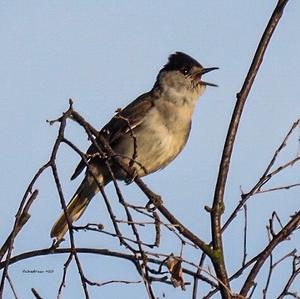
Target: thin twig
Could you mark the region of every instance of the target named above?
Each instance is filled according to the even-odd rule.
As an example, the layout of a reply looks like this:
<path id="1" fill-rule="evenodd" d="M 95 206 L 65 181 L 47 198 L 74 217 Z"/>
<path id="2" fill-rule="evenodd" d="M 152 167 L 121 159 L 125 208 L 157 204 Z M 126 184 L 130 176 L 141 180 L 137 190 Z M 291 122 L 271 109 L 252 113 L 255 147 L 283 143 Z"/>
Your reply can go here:
<path id="1" fill-rule="evenodd" d="M 16 293 L 15 289 L 11 280 L 8 274 L 6 277 L 6 278 L 9 283 L 11 289 L 15 299 L 18 299 L 18 297 Z"/>
<path id="2" fill-rule="evenodd" d="M 31 292 L 32 292 L 36 299 L 43 299 L 39 294 L 34 288 L 31 288 Z"/>
<path id="3" fill-rule="evenodd" d="M 17 213 L 15 217 L 15 220 L 12 231 L 10 235 L 9 246 L 8 244 L 6 259 L 6 265 L 2 274 L 2 276 L 0 286 L 0 298 L 4 297 L 3 296 L 4 287 L 5 279 L 7 275 L 8 267 L 9 263 L 8 262 L 11 256 L 14 242 L 16 236 L 18 224 L 20 223 L 20 219 L 22 215 L 23 210 L 26 205 L 26 201 L 28 197 L 28 196 L 31 192 L 34 185 L 36 181 L 44 171 L 46 169 L 50 166 L 50 162 L 48 162 L 40 168 L 34 176 L 27 188 L 19 206 Z M 0 261 L 3 260 L 1 256 Z"/>
<path id="4" fill-rule="evenodd" d="M 20 215 L 18 223 L 16 225 L 15 231 L 11 233 L 10 234 L 3 245 L 0 250 L 0 262 L 8 249 L 12 241 L 12 238 L 15 238 L 20 231 L 30 218 L 30 214 L 28 212 L 31 206 L 31 205 L 36 198 L 38 194 L 38 190 L 34 190 L 34 191 L 29 198 L 25 204 L 24 208 Z"/>
<path id="5" fill-rule="evenodd" d="M 260 41 L 250 67 L 240 92 L 237 95 L 237 101 L 232 116 L 223 150 L 214 196 L 214 200 L 211 212 L 211 225 L 213 249 L 217 252 L 217 258 L 212 260 L 218 278 L 229 288 L 230 288 L 224 260 L 222 237 L 222 233 L 235 217 L 238 212 L 245 202 L 245 199 L 240 203 L 223 227 L 221 227 L 221 215 L 224 208 L 224 195 L 227 177 L 228 176 L 230 161 L 233 149 L 235 139 L 242 113 L 245 103 L 263 59 L 266 50 L 271 38 L 287 4 L 288 0 L 279 0 L 266 27 Z M 222 298 L 230 299 L 230 296 L 224 287 L 220 285 L 220 287 Z M 200 261 L 204 263 L 205 256 L 203 255 Z"/>
<path id="6" fill-rule="evenodd" d="M 120 280 L 109 280 L 111 281 L 106 281 L 101 283 L 95 282 L 87 281 L 88 284 L 92 286 L 96 286 L 100 287 L 110 284 L 138 284 L 142 282 L 141 280 L 134 281 Z"/>
<path id="7" fill-rule="evenodd" d="M 228 218 L 222 228 L 222 232 L 224 232 L 229 225 L 236 216 L 239 211 L 241 210 L 242 206 L 246 203 L 249 198 L 255 194 L 258 194 L 263 192 L 261 189 L 271 178 L 272 177 L 280 171 L 281 171 L 288 166 L 293 165 L 297 160 L 298 162 L 299 157 L 297 157 L 285 164 L 286 166 L 283 165 L 277 168 L 277 170 L 270 175 L 270 171 L 274 164 L 280 152 L 284 149 L 287 144 L 287 142 L 293 132 L 300 124 L 300 119 L 296 120 L 298 121 L 295 121 L 284 138 L 282 142 L 276 150 L 274 154 L 266 168 L 264 172 L 257 183 L 253 186 L 251 190 L 247 193 L 242 194 L 241 199 L 241 200 L 237 206 Z"/>
<path id="8" fill-rule="evenodd" d="M 50 160 L 52 173 L 53 175 L 57 191 L 58 191 L 60 202 L 63 209 L 64 213 L 69 229 L 70 243 L 72 250 L 72 255 L 74 255 L 75 260 L 76 264 L 80 277 L 84 293 L 86 299 L 89 299 L 89 296 L 86 281 L 79 258 L 76 251 L 75 243 L 73 234 L 72 223 L 69 217 L 67 210 L 66 204 L 59 177 L 56 165 L 56 157 L 59 147 L 61 143 L 64 138 L 64 133 L 66 125 L 66 118 L 68 117 L 68 113 L 72 110 L 72 101 L 70 101 L 70 106 L 69 110 L 65 113 L 63 115 L 59 120 L 55 120 L 60 122 L 57 138 L 53 147 Z"/>
<path id="9" fill-rule="evenodd" d="M 22 253 L 13 257 L 8 261 L 10 265 L 18 262 L 24 260 L 35 257 L 41 256 L 45 256 L 59 254 L 68 254 L 72 253 L 73 248 L 47 248 L 45 249 L 36 250 Z M 138 256 L 121 252 L 112 251 L 107 249 L 91 248 L 76 248 L 76 253 L 89 254 L 93 254 L 97 255 L 108 256 L 122 259 L 127 260 L 131 262 L 136 266 L 137 260 L 141 260 L 141 256 Z M 202 275 L 198 275 L 194 272 L 188 269 L 182 268 L 183 272 L 193 277 L 197 276 L 196 277 L 210 284 L 211 286 L 215 287 L 218 286 Z M 148 263 L 153 263 L 161 266 L 162 261 L 157 259 L 148 257 Z M 0 269 L 3 269 L 5 266 L 5 262 L 0 262 Z M 150 255 L 156 256 L 159 254 L 155 254 L 147 253 Z M 168 256 L 167 254 L 162 256 Z M 196 264 L 195 267 L 199 267 Z"/>
<path id="10" fill-rule="evenodd" d="M 277 187 L 261 190 L 260 188 L 260 190 L 255 192 L 255 195 L 263 193 L 272 192 L 282 190 L 287 190 L 295 187 L 299 187 L 300 185 L 300 183 L 294 183 L 296 184 L 292 184 L 284 186 Z"/>
<path id="11" fill-rule="evenodd" d="M 292 284 L 296 278 L 300 273 L 299 260 L 299 256 L 294 255 L 293 261 L 292 264 L 292 272 L 288 280 L 281 293 L 278 297 L 277 299 L 282 299 L 286 296 L 292 296 L 295 298 L 299 299 L 300 297 L 297 293 L 289 291 L 290 288 Z"/>
<path id="12" fill-rule="evenodd" d="M 64 265 L 62 280 L 58 290 L 57 297 L 57 299 L 59 299 L 62 291 L 62 288 L 65 287 L 66 277 L 68 267 L 72 260 L 73 254 L 72 256 L 72 252 L 68 257 L 68 258 Z"/>
<path id="13" fill-rule="evenodd" d="M 246 296 L 254 281 L 258 273 L 265 261 L 270 255 L 275 248 L 283 241 L 296 229 L 297 229 L 300 222 L 300 211 L 298 211 L 291 219 L 273 238 L 265 248 L 258 256 L 256 261 L 249 274 L 242 288 L 241 289 L 240 294 L 245 297 L 247 297 Z"/>
<path id="14" fill-rule="evenodd" d="M 247 209 L 247 205 L 244 205 L 244 226 L 243 243 L 243 255 L 242 266 L 245 266 L 247 255 L 247 228 L 248 220 Z"/>

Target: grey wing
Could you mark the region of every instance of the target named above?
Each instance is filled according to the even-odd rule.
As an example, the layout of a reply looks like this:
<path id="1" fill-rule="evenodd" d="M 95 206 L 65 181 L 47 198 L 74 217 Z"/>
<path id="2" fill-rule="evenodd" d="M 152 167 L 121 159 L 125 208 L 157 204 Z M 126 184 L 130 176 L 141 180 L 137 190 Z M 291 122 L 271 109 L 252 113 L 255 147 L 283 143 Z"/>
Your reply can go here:
<path id="1" fill-rule="evenodd" d="M 143 122 L 145 114 L 155 105 L 149 93 L 145 93 L 139 97 L 119 112 L 101 129 L 100 134 L 106 138 L 110 144 L 115 143 L 122 135 L 126 134 L 130 134 L 131 130 L 132 130 L 138 126 Z M 71 178 L 71 180 L 75 179 L 83 170 L 86 166 L 84 161 L 82 159 L 77 166 Z M 92 155 L 98 152 L 96 148 L 93 144 L 88 148 L 87 154 Z"/>

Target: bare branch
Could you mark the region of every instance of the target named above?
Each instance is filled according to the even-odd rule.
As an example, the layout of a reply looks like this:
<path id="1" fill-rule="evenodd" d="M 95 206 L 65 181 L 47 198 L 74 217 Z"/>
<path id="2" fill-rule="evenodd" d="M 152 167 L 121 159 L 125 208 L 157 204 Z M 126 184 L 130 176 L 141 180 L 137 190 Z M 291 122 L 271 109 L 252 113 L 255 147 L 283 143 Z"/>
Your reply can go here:
<path id="1" fill-rule="evenodd" d="M 39 294 L 34 288 L 31 288 L 31 290 L 36 299 L 43 299 Z"/>
<path id="2" fill-rule="evenodd" d="M 214 267 L 218 277 L 222 280 L 227 287 L 229 287 L 229 283 L 226 270 L 223 253 L 223 249 L 221 229 L 221 215 L 224 208 L 223 198 L 224 196 L 226 182 L 234 143 L 238 128 L 244 105 L 262 61 L 269 42 L 278 23 L 282 15 L 284 8 L 288 1 L 279 0 L 276 7 L 264 32 L 257 49 L 253 60 L 241 90 L 237 95 L 237 100 L 231 120 L 226 139 L 220 164 L 218 177 L 215 189 L 214 200 L 211 215 L 212 238 L 213 248 L 218 254 L 217 259 L 213 260 Z M 221 286 L 221 290 L 223 298 L 229 298 L 229 295 L 225 289 Z"/>
<path id="3" fill-rule="evenodd" d="M 279 233 L 277 233 L 266 247 L 259 255 L 244 284 L 240 292 L 241 296 L 246 296 L 249 290 L 253 284 L 258 273 L 265 261 L 270 255 L 274 249 L 276 247 L 290 235 L 298 226 L 300 222 L 300 212 L 298 211 L 285 226 L 281 229 Z"/>
<path id="4" fill-rule="evenodd" d="M 20 231 L 30 218 L 30 214 L 28 212 L 31 206 L 31 205 L 36 198 L 38 194 L 38 190 L 34 190 L 34 191 L 29 198 L 25 204 L 23 211 L 22 211 L 18 221 L 16 224 L 15 231 L 10 233 L 9 237 L 8 237 L 3 245 L 0 250 L 0 262 L 8 249 L 12 241 L 12 238 L 15 238 Z"/>

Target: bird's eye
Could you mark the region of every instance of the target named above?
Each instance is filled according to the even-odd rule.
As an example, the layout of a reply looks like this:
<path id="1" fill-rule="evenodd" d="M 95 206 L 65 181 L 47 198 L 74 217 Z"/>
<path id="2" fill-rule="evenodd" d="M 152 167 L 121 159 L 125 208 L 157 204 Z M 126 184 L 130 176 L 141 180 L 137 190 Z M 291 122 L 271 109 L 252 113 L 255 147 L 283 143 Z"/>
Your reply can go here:
<path id="1" fill-rule="evenodd" d="M 187 68 L 183 68 L 182 67 L 181 72 L 183 75 L 187 75 L 189 71 Z"/>

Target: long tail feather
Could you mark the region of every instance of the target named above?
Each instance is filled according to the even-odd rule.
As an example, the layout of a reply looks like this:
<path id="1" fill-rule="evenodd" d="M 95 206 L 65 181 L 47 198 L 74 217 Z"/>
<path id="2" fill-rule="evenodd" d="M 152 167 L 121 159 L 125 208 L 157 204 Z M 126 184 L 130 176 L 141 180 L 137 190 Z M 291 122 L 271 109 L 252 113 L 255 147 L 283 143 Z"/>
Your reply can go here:
<path id="1" fill-rule="evenodd" d="M 99 190 L 96 182 L 91 176 L 87 175 L 75 193 L 70 201 L 67 206 L 68 217 L 71 223 L 79 219 L 87 207 L 91 200 Z M 68 230 L 68 224 L 64 213 L 63 211 L 54 224 L 51 230 L 50 236 L 58 241 L 62 239 L 65 234 Z M 102 184 L 104 185 L 103 179 Z"/>

